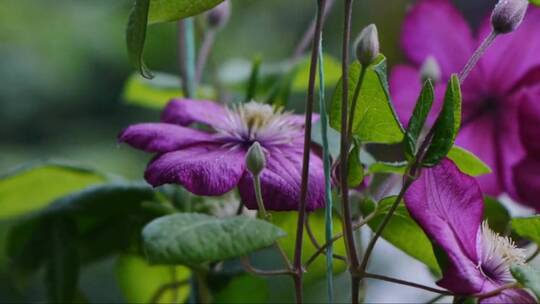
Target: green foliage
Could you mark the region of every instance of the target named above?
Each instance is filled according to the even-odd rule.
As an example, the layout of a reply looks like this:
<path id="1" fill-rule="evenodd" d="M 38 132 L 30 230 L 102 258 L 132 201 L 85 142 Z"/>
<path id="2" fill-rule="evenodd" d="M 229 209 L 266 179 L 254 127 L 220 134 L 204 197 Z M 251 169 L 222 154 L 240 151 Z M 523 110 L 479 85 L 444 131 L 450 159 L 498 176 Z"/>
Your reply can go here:
<path id="1" fill-rule="evenodd" d="M 460 147 L 454 145 L 448 153 L 447 157 L 453 161 L 463 173 L 473 176 L 479 176 L 491 173 L 492 172 L 491 168 L 480 159 L 472 153 Z"/>
<path id="2" fill-rule="evenodd" d="M 449 152 L 453 145 L 461 123 L 461 104 L 462 100 L 460 84 L 458 77 L 454 74 L 449 81 L 446 92 L 442 109 L 433 127 L 434 129 L 433 138 L 423 160 L 423 164 L 427 166 L 434 166 L 440 162 Z"/>
<path id="3" fill-rule="evenodd" d="M 33 163 L 23 166 L 0 178 L 0 220 L 23 215 L 32 212 L 36 212 L 50 204 L 53 200 L 57 199 L 71 192 L 78 191 L 91 185 L 102 183 L 105 181 L 105 176 L 90 169 L 72 165 L 56 161 Z"/>
<path id="4" fill-rule="evenodd" d="M 181 81 L 180 78 L 174 75 L 158 72 L 156 72 L 153 79 L 146 79 L 135 73 L 129 77 L 125 84 L 123 92 L 123 99 L 129 104 L 160 110 L 172 99 L 184 97 L 184 95 L 180 88 Z M 196 97 L 202 99 L 212 99 L 215 97 L 215 93 L 213 89 L 207 86 L 202 85 L 197 87 Z"/>
<path id="5" fill-rule="evenodd" d="M 539 6 L 540 6 L 540 0 L 528 0 L 533 4 Z"/>
<path id="6" fill-rule="evenodd" d="M 261 220 L 243 216 L 224 218 L 217 218 L 203 214 L 191 213 L 185 213 L 162 217 L 151 222 L 143 229 L 143 240 L 150 262 L 158 264 L 178 264 L 191 265 L 228 259 L 245 255 L 251 252 L 271 245 L 278 239 L 285 236 L 285 232 L 270 223 Z"/>
<path id="7" fill-rule="evenodd" d="M 250 75 L 249 81 L 247 86 L 245 102 L 248 102 L 255 99 L 256 95 L 258 82 L 259 82 L 260 70 L 262 62 L 262 58 L 260 56 L 256 56 L 253 60 Z"/>
<path id="8" fill-rule="evenodd" d="M 301 93 L 305 92 L 308 88 L 308 84 L 310 69 L 310 57 L 306 56 L 300 61 L 292 72 L 294 73 L 294 77 L 292 81 L 291 88 L 293 92 Z M 341 77 L 341 64 L 339 60 L 332 56 L 328 54 L 324 54 L 323 56 L 324 74 L 325 88 L 330 88 L 336 85 Z M 319 77 L 318 74 L 315 82 L 318 87 Z"/>
<path id="9" fill-rule="evenodd" d="M 398 207 L 383 231 L 381 236 L 386 240 L 407 254 L 428 266 L 430 270 L 437 274 L 441 274 L 441 271 L 433 250 L 432 244 L 425 233 L 411 217 L 405 206 L 401 203 Z M 367 215 L 376 212 L 375 216 L 368 224 L 371 229 L 375 231 L 382 221 L 395 201 L 396 197 L 392 196 L 381 200 L 377 206 L 371 201 L 365 201 L 361 204 L 362 214 Z"/>
<path id="10" fill-rule="evenodd" d="M 329 151 L 330 155 L 334 160 L 338 159 L 340 152 L 340 135 L 337 131 L 332 128 L 327 128 L 327 132 Z M 319 120 L 313 124 L 311 137 L 313 142 L 317 143 L 321 146 L 323 146 L 321 131 L 322 126 L 321 124 L 321 120 Z"/>
<path id="11" fill-rule="evenodd" d="M 360 159 L 361 151 L 359 143 L 356 143 L 351 151 L 349 155 L 348 170 L 348 183 L 351 188 L 355 188 L 361 184 L 364 178 L 364 168 L 362 163 Z"/>
<path id="12" fill-rule="evenodd" d="M 511 226 L 514 231 L 519 235 L 536 243 L 540 245 L 540 216 L 536 215 L 531 217 L 523 218 L 515 218 L 511 220 Z"/>
<path id="13" fill-rule="evenodd" d="M 491 229 L 500 234 L 505 235 L 508 231 L 509 225 L 511 218 L 509 213 L 507 209 L 498 201 L 490 197 L 484 197 L 484 220 L 487 220 Z"/>
<path id="14" fill-rule="evenodd" d="M 269 289 L 267 281 L 263 278 L 245 274 L 246 275 L 241 275 L 234 278 L 223 288 L 215 295 L 215 303 L 229 303 L 233 304 L 246 303 L 267 303 L 269 295 Z"/>
<path id="15" fill-rule="evenodd" d="M 150 303 L 158 290 L 162 287 L 175 282 L 186 282 L 177 288 L 168 288 L 159 299 L 159 303 L 184 303 L 188 297 L 190 290 L 189 280 L 191 272 L 188 268 L 181 266 L 171 266 L 149 265 L 147 261 L 141 256 L 133 254 L 124 254 L 118 257 L 116 265 L 116 275 L 121 289 L 127 303 Z"/>
<path id="16" fill-rule="evenodd" d="M 150 0 L 150 4 L 148 16 L 148 22 L 149 24 L 179 20 L 184 18 L 197 15 L 211 9 L 225 0 L 199 0 L 195 1 L 191 0 Z"/>
<path id="17" fill-rule="evenodd" d="M 291 260 L 293 259 L 296 236 L 297 220 L 298 212 L 273 212 L 272 217 L 273 223 L 287 232 L 287 236 L 278 241 Z M 323 210 L 319 210 L 309 214 L 309 224 L 312 231 L 319 244 L 324 244 L 325 236 L 325 216 Z M 326 259 L 324 254 L 320 254 L 317 258 L 309 267 L 305 276 L 306 284 L 313 283 L 320 279 L 325 277 L 326 271 Z M 304 245 L 302 255 L 303 261 L 307 261 L 317 250 L 310 240 L 306 231 L 304 231 Z M 335 254 L 346 255 L 346 252 L 343 241 L 334 242 L 333 250 Z M 346 268 L 346 264 L 340 260 L 334 260 L 334 273 L 342 273 Z M 341 230 L 341 226 L 338 218 L 334 216 L 333 225 L 333 229 L 336 234 Z"/>
<path id="18" fill-rule="evenodd" d="M 397 117 L 390 100 L 386 72 L 386 58 L 381 55 L 379 59 L 372 65 L 368 67 L 357 102 L 357 107 L 354 116 L 353 133 L 357 138 L 363 142 L 386 143 L 397 143 L 403 141 L 403 129 Z M 338 131 L 341 130 L 341 114 L 342 92 L 342 85 L 340 80 L 335 88 L 330 110 L 330 126 Z M 354 95 L 354 91 L 360 75 L 361 69 L 360 63 L 356 62 L 350 65 L 349 76 L 349 109 Z"/>
<path id="19" fill-rule="evenodd" d="M 513 276 L 520 284 L 529 289 L 536 295 L 537 299 L 540 299 L 540 273 L 537 269 L 533 269 L 533 268 L 527 265 L 513 265 L 511 268 L 511 272 Z"/>
<path id="20" fill-rule="evenodd" d="M 420 135 L 424 126 L 433 103 L 434 97 L 434 88 L 431 80 L 426 80 L 414 109 L 413 114 L 409 122 L 404 140 L 405 153 L 410 160 L 415 156 L 417 147 L 417 142 Z"/>
<path id="21" fill-rule="evenodd" d="M 378 161 L 380 162 L 375 162 L 370 165 L 368 169 L 368 173 L 371 174 L 383 173 L 392 174 L 398 174 L 403 175 L 405 172 L 408 165 L 408 163 L 406 162 L 382 162 Z"/>

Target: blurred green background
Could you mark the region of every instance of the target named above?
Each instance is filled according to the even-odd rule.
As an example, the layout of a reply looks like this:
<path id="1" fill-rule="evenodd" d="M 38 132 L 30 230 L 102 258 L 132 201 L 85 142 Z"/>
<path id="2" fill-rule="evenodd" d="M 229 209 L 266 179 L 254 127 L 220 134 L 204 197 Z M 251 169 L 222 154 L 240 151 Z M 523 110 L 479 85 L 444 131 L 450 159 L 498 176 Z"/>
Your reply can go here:
<path id="1" fill-rule="evenodd" d="M 111 1 L 107 0 L 19 0 L 2 2 L 0 18 L 0 173 L 21 163 L 37 159 L 58 158 L 76 161 L 92 167 L 135 179 L 141 178 L 148 155 L 117 145 L 116 136 L 122 128 L 133 122 L 158 120 L 159 112 L 124 104 L 122 98 L 124 82 L 133 72 L 127 60 L 124 32 L 132 0 Z M 219 67 L 235 59 L 249 60 L 259 54 L 265 63 L 280 61 L 290 56 L 314 14 L 315 0 L 232 0 L 232 17 L 226 28 L 220 32 L 211 56 L 211 66 Z M 381 38 L 382 49 L 392 65 L 404 61 L 399 48 L 400 24 L 412 0 L 357 0 L 354 7 L 353 38 L 368 22 L 377 24 Z M 152 70 L 178 74 L 176 23 L 152 25 L 148 32 L 145 59 Z M 82 283 L 83 289 L 91 301 L 118 301 L 122 299 L 112 274 L 113 260 L 83 270 Z M 339 58 L 341 42 L 342 12 L 343 0 L 338 0 L 329 17 L 324 35 L 326 51 Z M 461 0 L 455 2 L 475 27 L 495 1 L 479 1 Z M 0 302 L 21 300 L 15 293 L 3 259 L 0 254 Z M 38 283 L 28 286 L 22 299 L 27 300 L 43 299 L 43 289 Z M 0 235 L 6 232 L 0 226 Z"/>

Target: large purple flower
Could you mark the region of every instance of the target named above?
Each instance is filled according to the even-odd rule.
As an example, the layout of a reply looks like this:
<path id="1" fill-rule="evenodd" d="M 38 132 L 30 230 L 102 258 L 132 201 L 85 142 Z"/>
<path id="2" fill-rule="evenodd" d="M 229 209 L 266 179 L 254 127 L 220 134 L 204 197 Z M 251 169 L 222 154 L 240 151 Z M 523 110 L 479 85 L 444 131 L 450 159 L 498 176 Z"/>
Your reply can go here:
<path id="1" fill-rule="evenodd" d="M 481 190 L 475 179 L 460 172 L 456 165 L 446 158 L 439 166 L 423 170 L 419 179 L 410 187 L 405 196 L 405 203 L 411 215 L 419 224 L 434 242 L 444 250 L 448 256 L 448 264 L 443 271 L 443 277 L 437 284 L 455 293 L 463 295 L 472 295 L 486 293 L 509 283 L 515 282 L 509 270 L 511 264 L 518 263 L 524 263 L 525 258 L 523 250 L 515 247 L 512 241 L 491 231 L 486 222 L 482 223 L 483 211 L 483 199 Z M 481 303 L 535 303 L 534 299 L 526 291 L 519 289 L 507 289 L 498 295 L 483 299 Z"/>
<path id="2" fill-rule="evenodd" d="M 270 210 L 297 210 L 299 205 L 303 144 L 304 122 L 303 116 L 286 113 L 271 106 L 252 102 L 227 108 L 210 101 L 179 99 L 170 102 L 165 109 L 160 123 L 143 123 L 130 126 L 120 134 L 119 140 L 139 149 L 158 154 L 149 164 L 144 177 L 151 185 L 156 186 L 169 183 L 181 185 L 194 194 L 214 196 L 223 194 L 238 186 L 242 201 L 249 209 L 257 209 L 251 173 L 246 170 L 245 161 L 246 152 L 254 142 L 258 142 L 263 148 L 267 161 L 266 167 L 261 174 L 261 186 L 265 207 Z M 310 170 L 307 201 L 307 210 L 313 210 L 324 206 L 324 176 L 320 157 L 312 152 L 310 159 Z M 205 131 L 189 127 L 193 122 L 205 125 L 209 131 Z"/>
<path id="3" fill-rule="evenodd" d="M 495 196 L 505 192 L 516 198 L 516 191 L 513 183 L 512 168 L 524 155 L 523 146 L 519 138 L 517 116 L 519 104 L 525 99 L 540 99 L 540 94 L 530 95 L 523 94 L 532 86 L 540 87 L 540 37 L 537 32 L 540 27 L 540 9 L 531 6 L 523 23 L 515 32 L 498 37 L 463 84 L 463 126 L 456 143 L 476 154 L 493 169 L 493 173 L 480 177 L 479 181 L 484 192 Z M 396 66 L 391 73 L 390 84 L 397 111 L 403 122 L 407 122 L 410 116 L 420 89 L 419 67 L 428 56 L 434 56 L 440 65 L 443 77 L 440 85 L 436 87 L 437 100 L 430 118 L 431 123 L 440 107 L 445 85 L 451 73 L 459 72 L 480 42 L 489 34 L 492 28 L 488 19 L 483 23 L 475 38 L 465 20 L 449 0 L 420 0 L 410 11 L 404 20 L 401 44 L 407 57 L 412 64 Z M 535 106 L 540 107 L 538 101 Z"/>

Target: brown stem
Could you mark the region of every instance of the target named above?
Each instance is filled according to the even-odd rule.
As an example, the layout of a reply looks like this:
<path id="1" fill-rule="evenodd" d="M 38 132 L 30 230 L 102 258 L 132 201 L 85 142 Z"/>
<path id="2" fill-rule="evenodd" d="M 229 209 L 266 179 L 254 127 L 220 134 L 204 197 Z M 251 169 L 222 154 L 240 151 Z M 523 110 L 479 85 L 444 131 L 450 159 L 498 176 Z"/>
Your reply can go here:
<path id="1" fill-rule="evenodd" d="M 306 214 L 307 196 L 311 147 L 311 140 L 312 118 L 314 101 L 315 85 L 319 48 L 322 35 L 323 17 L 323 13 L 325 8 L 326 0 L 318 0 L 318 4 L 315 31 L 315 37 L 312 49 L 306 107 L 303 157 L 300 202 L 298 213 L 297 230 L 294 259 L 296 298 L 297 303 L 302 303 L 303 299 L 302 281 L 303 277 L 302 254 L 304 227 L 306 219 Z"/>
<path id="2" fill-rule="evenodd" d="M 516 282 L 512 282 L 514 283 L 510 283 L 500 286 L 500 287 L 488 292 L 474 295 L 474 297 L 477 297 L 478 299 L 482 299 L 495 296 L 499 294 L 503 291 L 507 289 L 511 289 L 516 288 L 520 285 Z"/>
<path id="3" fill-rule="evenodd" d="M 203 71 L 213 45 L 215 40 L 216 31 L 212 29 L 208 29 L 204 34 L 203 40 L 197 58 L 196 68 L 195 75 L 195 82 L 200 83 L 202 76 Z"/>
<path id="4" fill-rule="evenodd" d="M 301 56 L 302 56 L 305 51 L 309 46 L 312 42 L 315 31 L 317 19 L 316 18 L 311 21 L 310 25 L 304 34 L 302 38 L 296 47 L 292 57 L 293 61 Z M 335 2 L 335 0 L 328 0 L 324 10 L 323 17 L 323 23 L 327 17 L 331 9 Z"/>
<path id="5" fill-rule="evenodd" d="M 322 252 L 324 252 L 324 249 L 328 247 L 330 243 L 330 241 L 327 245 L 326 243 L 324 248 L 322 248 L 315 236 L 313 232 L 309 223 L 309 215 L 306 221 L 306 227 L 305 227 L 309 237 L 313 245 L 317 250 L 316 252 L 319 252 L 315 258 Z M 346 257 L 336 254 L 332 254 L 333 258 L 345 261 L 347 261 Z M 313 256 L 306 262 L 306 268 L 315 260 L 312 260 Z"/>
<path id="6" fill-rule="evenodd" d="M 364 273 L 364 277 L 390 282 L 397 284 L 409 286 L 420 289 L 426 290 L 432 292 L 441 294 L 446 295 L 456 295 L 446 290 L 431 287 L 404 280 L 394 278 L 381 275 L 368 273 Z"/>
<path id="7" fill-rule="evenodd" d="M 526 263 L 529 263 L 531 261 L 540 254 L 540 246 L 538 246 L 534 253 L 526 259 Z"/>
<path id="8" fill-rule="evenodd" d="M 240 261 L 243 267 L 247 272 L 255 275 L 266 276 L 288 275 L 292 275 L 295 274 L 291 271 L 287 269 L 279 270 L 264 270 L 258 269 L 252 266 L 249 257 L 245 256 L 240 258 Z"/>

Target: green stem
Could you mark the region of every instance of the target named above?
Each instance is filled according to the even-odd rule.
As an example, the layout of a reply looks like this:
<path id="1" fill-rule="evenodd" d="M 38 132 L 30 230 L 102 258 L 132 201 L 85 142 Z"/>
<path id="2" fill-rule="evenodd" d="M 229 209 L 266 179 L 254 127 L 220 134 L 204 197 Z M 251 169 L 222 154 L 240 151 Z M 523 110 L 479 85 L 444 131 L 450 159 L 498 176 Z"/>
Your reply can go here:
<path id="1" fill-rule="evenodd" d="M 268 221 L 270 221 L 270 216 L 267 212 L 265 208 L 263 198 L 262 199 L 261 183 L 259 174 L 255 174 L 257 175 L 254 175 L 254 189 L 255 193 L 256 201 L 258 205 L 259 213 L 260 217 Z"/>
<path id="2" fill-rule="evenodd" d="M 188 98 L 192 98 L 194 95 L 196 87 L 195 80 L 196 58 L 195 51 L 195 44 L 194 25 L 193 18 L 186 18 L 178 22 L 179 34 L 179 57 L 183 90 L 184 90 L 184 95 Z"/>

